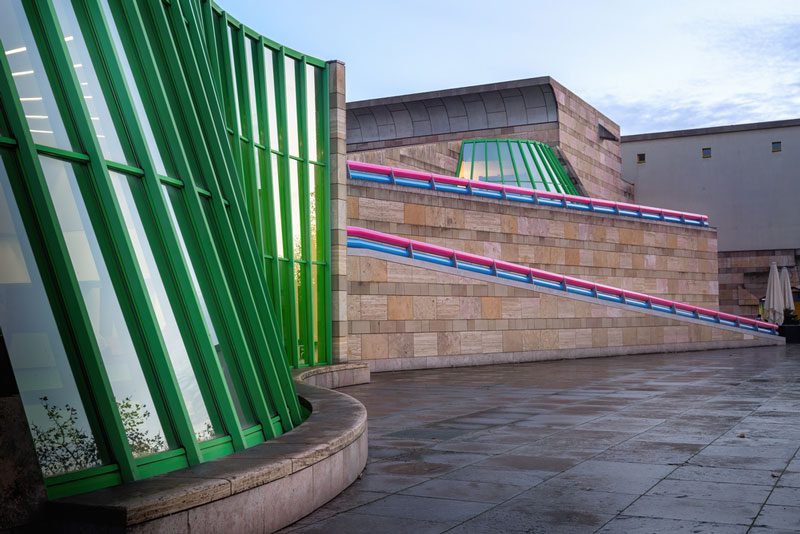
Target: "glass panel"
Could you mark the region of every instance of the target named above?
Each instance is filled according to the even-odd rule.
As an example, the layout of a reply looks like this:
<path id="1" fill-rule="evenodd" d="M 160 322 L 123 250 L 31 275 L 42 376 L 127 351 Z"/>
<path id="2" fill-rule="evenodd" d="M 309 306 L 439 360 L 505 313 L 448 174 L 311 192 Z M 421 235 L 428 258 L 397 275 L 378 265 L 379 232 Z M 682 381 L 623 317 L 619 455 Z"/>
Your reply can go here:
<path id="1" fill-rule="evenodd" d="M 500 151 L 500 155 L 502 168 L 502 177 L 501 181 L 505 184 L 517 185 L 517 180 L 511 160 L 511 155 L 509 150 L 508 141 L 499 141 L 498 143 Z"/>
<path id="2" fill-rule="evenodd" d="M 478 142 L 473 145 L 475 153 L 472 169 L 472 179 L 485 180 L 486 174 L 486 142 Z"/>
<path id="3" fill-rule="evenodd" d="M 493 141 L 486 143 L 487 176 L 486 176 L 485 180 L 491 182 L 498 182 L 502 181 L 497 143 Z"/>
<path id="4" fill-rule="evenodd" d="M 230 96 L 233 107 L 232 112 L 240 133 L 242 132 L 242 122 L 240 113 L 239 94 L 237 75 L 238 68 L 235 51 L 236 49 L 235 44 L 238 39 L 238 31 L 234 28 L 228 25 L 228 37 L 229 59 L 231 87 L 232 94 Z"/>
<path id="5" fill-rule="evenodd" d="M 533 187 L 520 148 L 520 144 L 517 142 L 509 142 L 511 151 L 519 181 L 519 185 L 523 187 Z"/>
<path id="6" fill-rule="evenodd" d="M 281 208 L 282 188 L 282 181 L 280 177 L 279 166 L 279 156 L 271 153 L 271 178 L 273 189 L 273 219 L 275 226 L 276 246 L 277 244 L 276 257 L 286 258 L 282 223 L 284 214 Z"/>
<path id="7" fill-rule="evenodd" d="M 323 88 L 323 81 L 322 76 L 324 72 L 322 69 L 310 65 L 306 65 L 306 108 L 308 151 L 308 156 L 309 160 L 322 162 L 325 160 L 323 135 L 324 131 L 323 114 L 324 109 L 321 92 Z"/>
<path id="8" fill-rule="evenodd" d="M 51 88 L 52 84 L 48 79 L 22 5 L 21 0 L 2 0 L 2 13 L 0 20 L 0 35 L 6 55 L 32 137 L 35 143 L 69 150 L 73 150 Z"/>
<path id="9" fill-rule="evenodd" d="M 303 200 L 300 193 L 300 163 L 295 160 L 289 159 L 289 172 L 290 205 L 291 213 L 293 258 L 298 259 L 304 258 L 304 250 L 302 238 L 301 215 L 302 211 L 301 204 Z"/>
<path id="10" fill-rule="evenodd" d="M 148 151 L 155 167 L 156 172 L 165 176 L 169 175 L 157 144 L 156 139 L 135 80 L 133 76 L 133 72 L 122 44 L 122 41 L 107 0 L 101 0 L 101 4 L 110 33 L 121 68 L 125 77 L 127 87 L 133 102 L 137 117 L 142 128 L 144 137 L 148 147 Z"/>
<path id="11" fill-rule="evenodd" d="M 245 38 L 245 55 L 247 75 L 246 87 L 248 92 L 250 113 L 250 134 L 253 141 L 257 143 L 262 143 L 263 136 L 259 124 L 259 110 L 257 102 L 254 72 L 254 44 L 253 40 L 249 38 Z"/>
<path id="12" fill-rule="evenodd" d="M 296 75 L 297 65 L 298 62 L 291 58 L 285 56 L 284 60 L 285 72 L 285 91 L 287 122 L 288 154 L 299 157 L 299 137 L 298 120 L 297 97 Z"/>
<path id="13" fill-rule="evenodd" d="M 166 450 L 167 446 L 162 427 L 154 410 L 155 407 L 109 274 L 78 186 L 77 179 L 72 166 L 64 162 L 40 156 L 42 167 L 72 263 L 111 385 L 134 456 L 139 457 Z"/>
<path id="14" fill-rule="evenodd" d="M 185 220 L 186 216 L 183 212 L 183 202 L 181 198 L 181 190 L 164 185 L 162 187 L 168 199 L 167 205 L 169 214 L 176 233 L 181 251 L 188 268 L 196 299 L 199 304 L 206 327 L 208 331 L 227 384 L 229 392 L 233 400 L 241 426 L 246 427 L 251 426 L 254 422 L 253 414 L 237 372 L 235 378 L 230 369 L 236 370 L 235 362 L 228 362 L 229 358 L 224 352 L 211 319 L 210 313 L 203 293 L 200 286 L 193 263 L 188 251 L 177 213 L 181 213 L 181 220 Z"/>
<path id="15" fill-rule="evenodd" d="M 111 172 L 111 179 L 120 207 L 156 317 L 193 429 L 198 440 L 207 440 L 216 436 L 212 423 L 204 402 L 200 388 L 189 358 L 172 306 L 170 302 L 139 213 L 134 195 L 141 199 L 144 193 L 139 179 Z"/>
<path id="16" fill-rule="evenodd" d="M 458 177 L 462 178 L 471 179 L 471 172 L 473 152 L 474 143 L 464 143 L 462 151 L 462 158 L 461 165 L 459 171 Z"/>
<path id="17" fill-rule="evenodd" d="M 295 314 L 298 349 L 298 362 L 300 365 L 307 363 L 306 342 L 306 335 L 307 329 L 305 324 L 306 314 L 305 287 L 306 279 L 305 272 L 302 265 L 298 264 L 294 264 L 294 297 L 296 305 L 296 314 Z"/>
<path id="18" fill-rule="evenodd" d="M 530 170 L 532 174 L 531 179 L 534 189 L 545 189 L 541 177 L 541 173 L 538 166 L 538 162 L 533 155 L 533 146 L 530 144 L 522 144 L 521 148 L 523 156 L 528 164 Z"/>
<path id="19" fill-rule="evenodd" d="M 308 179 L 310 214 L 309 222 L 311 242 L 311 259 L 318 261 L 324 261 L 325 257 L 324 221 L 326 204 L 324 197 L 324 192 L 326 173 L 326 168 L 321 166 L 310 164 L 308 170 L 309 179 Z"/>
<path id="20" fill-rule="evenodd" d="M 539 165 L 540 172 L 543 182 L 550 191 L 561 191 L 554 185 L 552 172 L 547 161 L 542 155 L 541 149 L 535 145 L 531 145 L 531 148 Z"/>
<path id="21" fill-rule="evenodd" d="M 53 5 L 57 13 L 69 54 L 72 61 L 89 114 L 91 123 L 99 142 L 104 158 L 112 161 L 137 165 L 134 161 L 129 160 L 124 152 L 114 124 L 83 35 L 71 3 L 67 1 L 56 1 Z"/>
<path id="22" fill-rule="evenodd" d="M 312 296 L 313 300 L 312 311 L 313 339 L 313 352 L 311 357 L 315 363 L 323 363 L 324 358 L 325 348 L 321 340 L 325 339 L 326 332 L 325 328 L 324 313 L 320 313 L 325 302 L 324 288 L 322 282 L 324 275 L 323 271 L 324 267 L 319 265 L 312 266 Z"/>
<path id="23" fill-rule="evenodd" d="M 268 116 L 269 145 L 272 149 L 276 150 L 280 149 L 279 139 L 276 97 L 276 87 L 275 80 L 277 76 L 274 67 L 274 58 L 275 52 L 269 48 L 265 48 L 265 62 L 264 69 L 266 84 L 267 112 Z"/>
<path id="24" fill-rule="evenodd" d="M 50 306 L 10 185 L 5 166 L 0 164 L 0 340 L 6 345 L 42 471 L 45 477 L 81 470 L 102 464 L 99 454 Z"/>

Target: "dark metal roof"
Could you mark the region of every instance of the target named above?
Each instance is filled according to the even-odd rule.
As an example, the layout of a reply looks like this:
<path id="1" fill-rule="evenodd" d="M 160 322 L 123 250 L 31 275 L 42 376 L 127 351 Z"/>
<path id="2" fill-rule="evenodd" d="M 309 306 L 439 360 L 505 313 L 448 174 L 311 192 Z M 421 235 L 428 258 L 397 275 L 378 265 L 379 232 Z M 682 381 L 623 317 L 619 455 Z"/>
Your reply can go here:
<path id="1" fill-rule="evenodd" d="M 413 137 L 453 133 L 521 125 L 554 122 L 558 120 L 556 101 L 549 76 L 530 79 L 398 96 L 347 103 L 347 143 L 351 144 L 393 140 Z"/>

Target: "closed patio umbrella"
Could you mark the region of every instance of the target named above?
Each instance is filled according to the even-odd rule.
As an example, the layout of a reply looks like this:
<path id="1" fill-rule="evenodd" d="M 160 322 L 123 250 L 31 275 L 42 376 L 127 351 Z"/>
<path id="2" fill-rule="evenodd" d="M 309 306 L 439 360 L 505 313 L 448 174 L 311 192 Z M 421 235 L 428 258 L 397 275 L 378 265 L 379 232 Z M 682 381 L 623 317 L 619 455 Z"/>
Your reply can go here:
<path id="1" fill-rule="evenodd" d="M 781 290 L 783 295 L 784 305 L 784 309 L 794 310 L 794 303 L 791 286 L 789 271 L 787 267 L 783 267 L 780 272 L 780 276 Z"/>
<path id="2" fill-rule="evenodd" d="M 783 296 L 780 283 L 780 277 L 778 271 L 776 262 L 772 262 L 770 268 L 767 286 L 767 290 L 764 305 L 764 315 L 763 319 L 768 322 L 774 323 L 779 325 L 783 323 L 784 307 Z"/>

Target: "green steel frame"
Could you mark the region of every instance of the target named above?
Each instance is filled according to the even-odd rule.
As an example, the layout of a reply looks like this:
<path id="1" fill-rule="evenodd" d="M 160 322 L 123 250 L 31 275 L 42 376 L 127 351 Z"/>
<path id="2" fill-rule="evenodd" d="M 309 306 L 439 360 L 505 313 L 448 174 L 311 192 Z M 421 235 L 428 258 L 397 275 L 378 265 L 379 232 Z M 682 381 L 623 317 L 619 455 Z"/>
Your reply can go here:
<path id="1" fill-rule="evenodd" d="M 46 487 L 51 498 L 93 490 L 193 465 L 257 444 L 291 429 L 304 418 L 287 365 L 302 366 L 330 363 L 330 219 L 329 215 L 327 66 L 324 62 L 279 45 L 246 28 L 206 0 L 44 0 L 33 2 L 14 0 L 23 9 L 34 40 L 25 44 L 37 51 L 71 148 L 35 143 L 7 54 L 0 54 L 0 154 L 28 238 L 102 465 L 46 477 Z M 135 456 L 90 315 L 50 189 L 46 164 L 59 161 L 73 174 L 135 350 L 136 365 L 140 366 L 163 432 L 167 451 Z M 126 223 L 113 180 L 126 179 L 147 240 L 213 429 L 211 437 L 198 435 L 190 422 L 189 408 L 176 372 L 131 229 Z M 90 114 L 67 43 L 77 36 L 63 34 L 58 10 L 72 8 L 88 53 L 126 161 L 106 160 Z M 289 154 L 284 57 L 296 62 L 297 154 Z M 314 129 L 308 126 L 306 85 L 309 72 L 321 83 L 314 84 Z M 292 201 L 298 204 L 301 240 L 297 255 L 292 243 Z M 279 143 L 269 143 L 269 113 L 275 113 Z M 276 111 L 269 108 L 266 87 L 270 76 L 274 82 Z M 317 132 L 318 153 L 309 155 L 309 131 Z M 265 54 L 279 58 L 273 73 L 265 72 Z M 296 162 L 298 183 L 289 185 L 291 161 Z M 228 53 L 227 31 L 236 50 Z M 287 254 L 277 254 L 280 239 Z M 249 66 L 245 46 L 252 47 Z M 309 193 L 314 187 L 314 214 Z"/>
<path id="2" fill-rule="evenodd" d="M 456 175 L 463 178 L 497 181 L 504 184 L 568 194 L 578 194 L 577 190 L 560 162 L 552 147 L 544 143 L 532 140 L 520 139 L 482 139 L 463 140 L 458 161 Z M 495 160 L 488 155 L 490 147 L 495 153 L 499 174 L 490 176 L 490 162 Z M 515 152 L 520 157 L 514 157 Z"/>

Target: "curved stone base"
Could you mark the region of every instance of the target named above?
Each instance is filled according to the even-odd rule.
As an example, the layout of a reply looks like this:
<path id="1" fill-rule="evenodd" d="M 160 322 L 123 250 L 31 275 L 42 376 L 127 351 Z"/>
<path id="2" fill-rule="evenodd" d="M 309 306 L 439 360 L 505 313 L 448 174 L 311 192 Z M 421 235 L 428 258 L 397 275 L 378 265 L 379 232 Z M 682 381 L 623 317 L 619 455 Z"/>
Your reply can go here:
<path id="1" fill-rule="evenodd" d="M 352 483 L 365 467 L 367 459 L 367 411 L 360 402 L 342 393 L 298 382 L 298 394 L 311 408 L 312 413 L 304 423 L 285 435 L 268 442 L 214 461 L 144 480 L 51 502 L 51 516 L 46 527 L 52 530 L 150 532 L 188 533 L 207 532 L 211 533 L 270 532 L 290 524 L 310 513 L 337 495 Z"/>

